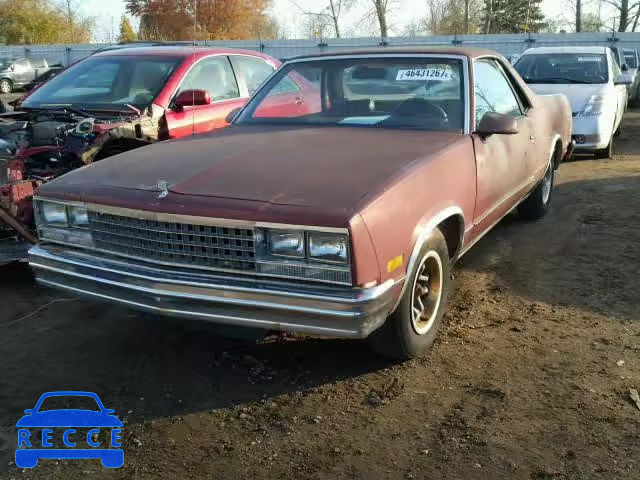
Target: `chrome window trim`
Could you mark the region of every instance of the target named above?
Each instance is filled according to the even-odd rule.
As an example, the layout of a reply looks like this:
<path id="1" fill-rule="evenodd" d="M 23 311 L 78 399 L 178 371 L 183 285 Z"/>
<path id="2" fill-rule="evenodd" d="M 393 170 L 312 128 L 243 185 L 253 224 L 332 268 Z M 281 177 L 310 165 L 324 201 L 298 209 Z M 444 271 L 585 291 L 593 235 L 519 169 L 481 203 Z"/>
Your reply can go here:
<path id="1" fill-rule="evenodd" d="M 464 111 L 464 118 L 463 133 L 468 135 L 471 131 L 471 125 L 470 98 L 471 92 L 469 78 L 469 57 L 464 55 L 450 54 L 439 54 L 417 53 L 413 54 L 401 53 L 387 53 L 375 54 L 364 53 L 357 54 L 322 56 L 306 57 L 294 59 L 285 62 L 270 76 L 266 78 L 260 88 L 257 89 L 238 113 L 235 118 L 239 118 L 248 108 L 254 97 L 260 94 L 266 87 L 273 77 L 284 67 L 290 64 L 300 63 L 314 61 L 325 61 L 351 59 L 366 58 L 439 58 L 460 60 L 462 64 L 463 76 L 463 89 L 464 97 L 463 101 Z"/>

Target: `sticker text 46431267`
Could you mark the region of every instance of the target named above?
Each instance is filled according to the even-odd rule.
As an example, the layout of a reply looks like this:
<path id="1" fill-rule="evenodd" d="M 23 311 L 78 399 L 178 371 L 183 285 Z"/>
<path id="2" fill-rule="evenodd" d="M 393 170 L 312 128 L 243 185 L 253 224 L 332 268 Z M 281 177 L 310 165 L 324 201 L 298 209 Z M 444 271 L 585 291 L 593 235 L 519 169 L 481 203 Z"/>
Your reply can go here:
<path id="1" fill-rule="evenodd" d="M 396 80 L 419 80 L 423 81 L 428 80 L 432 80 L 449 81 L 453 79 L 451 70 L 445 69 L 435 69 L 428 68 L 424 69 L 419 69 L 399 70 L 396 77 Z"/>

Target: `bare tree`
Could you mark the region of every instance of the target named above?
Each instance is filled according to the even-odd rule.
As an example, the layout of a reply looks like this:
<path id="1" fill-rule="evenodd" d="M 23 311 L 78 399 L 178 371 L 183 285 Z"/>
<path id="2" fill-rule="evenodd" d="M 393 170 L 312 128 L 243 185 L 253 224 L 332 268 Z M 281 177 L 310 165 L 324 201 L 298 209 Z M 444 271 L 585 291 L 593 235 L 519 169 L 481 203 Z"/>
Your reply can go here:
<path id="1" fill-rule="evenodd" d="M 618 23 L 618 31 L 623 32 L 627 31 L 630 23 L 630 19 L 639 13 L 633 10 L 640 8 L 640 1 L 637 1 L 631 4 L 629 0 L 605 0 L 605 3 L 609 4 L 617 11 Z"/>
<path id="2" fill-rule="evenodd" d="M 324 29 L 327 22 L 331 23 L 336 38 L 341 38 L 340 18 L 342 13 L 343 13 L 350 9 L 356 0 L 322 0 L 327 3 L 320 11 L 314 11 L 306 10 L 293 0 L 291 0 L 291 3 L 301 10 L 304 15 L 311 17 L 316 17 L 315 20 L 308 20 L 310 24 L 322 25 L 323 29 Z"/>
<path id="3" fill-rule="evenodd" d="M 70 43 L 76 43 L 76 39 L 75 24 L 74 19 L 77 18 L 80 9 L 78 0 L 63 0 L 60 6 L 61 10 L 63 11 L 66 18 L 67 24 L 69 31 L 70 39 Z"/>
<path id="4" fill-rule="evenodd" d="M 575 31 L 577 32 L 581 32 L 582 30 L 582 0 L 576 0 L 575 13 Z"/>
<path id="5" fill-rule="evenodd" d="M 493 0 L 486 0 L 487 5 L 487 12 L 485 18 L 484 33 L 487 34 L 490 32 L 491 26 L 491 22 L 493 15 Z"/>
<path id="6" fill-rule="evenodd" d="M 373 4 L 374 12 L 379 24 L 380 32 L 381 37 L 384 38 L 388 37 L 388 23 L 387 19 L 389 4 L 389 0 L 370 0 Z"/>

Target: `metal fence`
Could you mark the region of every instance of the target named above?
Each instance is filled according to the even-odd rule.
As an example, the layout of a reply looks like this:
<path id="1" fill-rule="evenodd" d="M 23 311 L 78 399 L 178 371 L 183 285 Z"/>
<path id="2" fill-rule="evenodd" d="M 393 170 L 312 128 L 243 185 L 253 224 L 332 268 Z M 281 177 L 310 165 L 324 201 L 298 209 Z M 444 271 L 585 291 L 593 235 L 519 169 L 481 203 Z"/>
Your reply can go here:
<path id="1" fill-rule="evenodd" d="M 601 32 L 601 33 L 500 34 L 488 35 L 452 35 L 415 37 L 363 38 L 313 40 L 217 41 L 198 42 L 199 45 L 239 48 L 261 51 L 281 59 L 299 55 L 373 47 L 383 48 L 397 46 L 458 45 L 479 46 L 495 50 L 503 54 L 518 54 L 531 47 L 552 46 L 578 46 L 582 45 L 617 46 L 625 48 L 640 48 L 640 33 Z M 108 46 L 104 44 L 84 44 L 82 45 L 39 45 L 17 46 L 0 46 L 0 57 L 25 57 L 35 59 L 46 59 L 50 64 L 57 63 L 67 66 L 89 55 L 97 49 Z"/>

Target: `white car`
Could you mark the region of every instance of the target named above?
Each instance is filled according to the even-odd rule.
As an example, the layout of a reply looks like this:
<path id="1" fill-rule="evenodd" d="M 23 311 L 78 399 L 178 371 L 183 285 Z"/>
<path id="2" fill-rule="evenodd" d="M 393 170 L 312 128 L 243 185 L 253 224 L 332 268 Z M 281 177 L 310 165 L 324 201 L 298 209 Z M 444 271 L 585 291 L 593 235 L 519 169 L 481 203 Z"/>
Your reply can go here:
<path id="1" fill-rule="evenodd" d="M 640 84 L 640 76 L 638 69 L 640 63 L 639 60 L 638 51 L 634 49 L 624 49 L 623 51 L 628 73 L 633 78 L 633 82 L 629 90 L 629 100 L 634 104 L 636 104 L 638 100 Z"/>
<path id="2" fill-rule="evenodd" d="M 612 154 L 613 138 L 615 133 L 619 132 L 620 123 L 627 105 L 627 90 L 632 81 L 630 74 L 622 72 L 608 47 L 542 47 L 529 49 L 519 58 L 514 67 L 532 90 L 539 94 L 565 94 L 571 103 L 573 118 L 572 138 L 576 143 L 576 153 L 594 153 L 597 158 L 610 158 Z"/>

